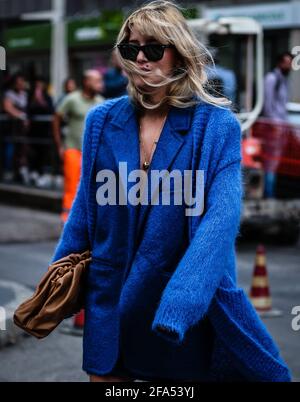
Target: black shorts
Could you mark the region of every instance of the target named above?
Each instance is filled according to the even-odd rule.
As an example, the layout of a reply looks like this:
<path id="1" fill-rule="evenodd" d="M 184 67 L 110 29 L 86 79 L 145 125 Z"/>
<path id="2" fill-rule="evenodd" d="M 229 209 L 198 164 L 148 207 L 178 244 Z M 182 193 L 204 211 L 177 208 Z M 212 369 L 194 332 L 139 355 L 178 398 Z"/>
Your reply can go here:
<path id="1" fill-rule="evenodd" d="M 122 357 L 122 356 L 120 353 L 116 363 L 114 367 L 109 374 L 104 374 L 106 375 L 120 377 L 126 377 L 134 379 L 130 373 L 130 372 L 127 371 L 123 364 Z"/>

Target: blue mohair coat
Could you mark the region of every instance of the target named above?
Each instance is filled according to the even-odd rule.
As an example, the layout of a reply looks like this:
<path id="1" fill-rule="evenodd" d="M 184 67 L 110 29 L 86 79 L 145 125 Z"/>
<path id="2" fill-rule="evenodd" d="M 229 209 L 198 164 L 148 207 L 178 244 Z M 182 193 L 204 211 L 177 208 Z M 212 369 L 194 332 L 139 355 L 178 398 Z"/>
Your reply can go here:
<path id="1" fill-rule="evenodd" d="M 251 381 L 291 381 L 291 375 L 275 344 L 243 290 L 236 287 L 236 269 L 235 240 L 239 231 L 242 194 L 241 159 L 241 133 L 239 123 L 229 110 L 202 103 L 196 106 L 190 131 L 193 137 L 192 170 L 204 170 L 204 213 L 199 216 L 188 217 L 189 245 L 172 274 L 161 294 L 153 319 L 151 330 L 165 340 L 175 345 L 180 345 L 185 340 L 187 331 L 196 325 L 203 317 L 208 317 L 214 330 L 214 345 L 211 358 L 210 377 L 212 381 L 229 381 L 237 379 L 236 372 L 240 372 L 240 379 Z M 96 200 L 96 184 L 93 170 L 102 129 L 108 115 L 112 110 L 119 131 L 112 134 L 120 133 L 127 129 L 127 121 L 133 113 L 133 106 L 128 95 L 116 99 L 108 100 L 88 113 L 83 142 L 83 160 L 81 180 L 72 209 L 63 231 L 52 260 L 56 260 L 71 253 L 92 249 L 95 231 L 97 205 Z M 117 355 L 118 340 L 115 334 L 117 316 L 108 316 L 106 322 L 107 327 L 98 330 L 112 335 L 107 344 L 98 346 L 109 350 L 103 350 L 106 360 L 106 368 L 112 368 Z M 126 295 L 134 294 L 139 283 L 142 266 L 141 250 L 134 250 L 128 276 L 122 285 Z M 167 162 L 172 162 L 176 156 L 182 143 L 180 131 L 180 118 L 178 125 L 171 133 L 170 141 L 164 155 Z M 129 168 L 135 164 L 130 157 L 130 149 L 117 145 L 119 156 L 127 158 Z M 141 210 L 143 220 L 146 216 L 147 209 L 152 206 L 143 206 Z M 178 109 L 176 113 L 184 115 L 184 110 Z M 160 326 L 167 328 L 169 332 L 161 331 Z M 128 236 L 135 236 L 133 231 Z M 132 238 L 132 245 L 136 241 Z"/>

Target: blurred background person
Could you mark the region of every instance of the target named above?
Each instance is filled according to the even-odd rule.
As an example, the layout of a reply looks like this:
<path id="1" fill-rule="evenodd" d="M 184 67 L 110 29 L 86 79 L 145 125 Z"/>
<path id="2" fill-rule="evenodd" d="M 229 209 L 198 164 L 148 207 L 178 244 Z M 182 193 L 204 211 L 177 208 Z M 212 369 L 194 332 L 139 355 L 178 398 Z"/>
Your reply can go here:
<path id="1" fill-rule="evenodd" d="M 53 134 L 58 153 L 63 163 L 64 183 L 64 189 L 62 211 L 61 218 L 63 223 L 66 221 L 74 199 L 79 181 L 81 169 L 81 161 L 82 139 L 86 114 L 94 106 L 104 101 L 104 97 L 100 95 L 103 91 L 104 87 L 103 77 L 98 70 L 86 70 L 83 75 L 82 80 L 82 88 L 67 95 L 57 107 L 53 120 Z M 64 118 L 67 122 L 68 128 L 66 136 L 62 139 L 61 127 L 61 123 Z"/>
<path id="2" fill-rule="evenodd" d="M 62 103 L 66 96 L 77 90 L 77 84 L 74 78 L 70 77 L 67 77 L 63 84 L 63 91 L 57 102 L 56 101 L 55 110 L 57 110 L 58 109 L 60 104 Z M 60 158 L 57 152 L 55 152 L 54 156 L 53 169 L 53 173 L 57 179 L 56 182 L 56 187 L 61 188 L 61 174 L 62 176 L 61 162 Z M 61 120 L 60 132 L 62 137 L 62 141 L 68 134 L 68 129 L 69 127 L 67 122 L 63 117 Z"/>
<path id="3" fill-rule="evenodd" d="M 122 69 L 118 56 L 116 49 L 113 49 L 111 56 L 111 66 L 104 75 L 104 90 L 103 94 L 105 98 L 113 98 L 125 95 L 127 94 L 127 88 L 128 80 L 125 74 Z"/>
<path id="4" fill-rule="evenodd" d="M 276 172 L 279 162 L 281 154 L 285 146 L 285 139 L 284 130 L 287 128 L 285 124 L 288 120 L 287 104 L 289 99 L 289 94 L 288 77 L 291 71 L 293 58 L 292 54 L 288 52 L 284 52 L 277 57 L 277 63 L 275 68 L 270 72 L 266 74 L 264 81 L 264 102 L 262 116 L 271 120 L 270 127 L 272 134 L 272 140 L 268 142 L 268 154 L 272 155 L 272 159 L 267 160 L 264 167 L 265 173 L 265 191 L 264 196 L 267 198 L 273 198 L 277 195 L 275 194 L 277 177 L 276 176 Z"/>
<path id="5" fill-rule="evenodd" d="M 206 70 L 208 78 L 208 83 L 209 81 L 208 87 L 212 87 L 214 92 L 214 96 L 224 96 L 235 104 L 236 100 L 237 82 L 235 74 L 232 70 L 221 65 L 218 56 L 217 52 L 215 50 L 210 52 L 213 54 L 215 64 L 210 63 Z"/>
<path id="6" fill-rule="evenodd" d="M 31 182 L 39 187 L 50 187 L 50 178 L 49 174 L 51 169 L 52 161 L 51 155 L 54 153 L 49 149 L 51 146 L 51 127 L 49 124 L 49 120 L 39 119 L 39 117 L 53 115 L 54 111 L 53 102 L 51 97 L 48 93 L 46 80 L 42 77 L 36 77 L 29 94 L 27 111 L 30 120 L 29 137 L 30 144 L 29 153 L 29 160 L 30 178 Z"/>
<path id="7" fill-rule="evenodd" d="M 64 81 L 63 86 L 63 92 L 61 96 L 59 98 L 55 106 L 58 107 L 59 105 L 67 95 L 77 90 L 77 85 L 75 79 L 71 77 L 69 77 Z"/>
<path id="8" fill-rule="evenodd" d="M 5 142 L 4 161 L 4 179 L 9 181 L 14 180 L 25 184 L 29 181 L 28 158 L 28 145 L 26 142 L 27 132 L 29 124 L 27 115 L 28 97 L 25 78 L 21 73 L 15 73 L 8 84 L 8 90 L 4 93 L 3 100 L 3 110 L 9 119 L 6 127 L 7 129 L 5 135 L 9 135 L 10 138 Z"/>
<path id="9" fill-rule="evenodd" d="M 275 68 L 270 72 L 266 74 L 264 81 L 264 91 L 265 95 L 264 97 L 263 116 L 270 119 L 284 121 L 288 121 L 287 105 L 289 97 L 288 78 L 291 71 L 292 67 L 293 56 L 288 52 L 279 55 L 277 59 L 277 63 Z"/>

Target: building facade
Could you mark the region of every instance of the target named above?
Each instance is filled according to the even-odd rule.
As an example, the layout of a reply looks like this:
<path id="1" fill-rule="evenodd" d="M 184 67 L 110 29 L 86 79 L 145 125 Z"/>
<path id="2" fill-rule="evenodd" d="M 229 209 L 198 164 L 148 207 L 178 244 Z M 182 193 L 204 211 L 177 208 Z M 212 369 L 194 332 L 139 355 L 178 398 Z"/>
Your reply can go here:
<path id="1" fill-rule="evenodd" d="M 203 15 L 209 19 L 213 19 L 221 17 L 236 16 L 250 17 L 255 19 L 261 23 L 264 30 L 264 67 L 266 72 L 272 69 L 275 65 L 278 54 L 287 51 L 292 52 L 295 47 L 300 46 L 300 0 L 272 1 L 263 0 L 263 2 L 257 1 L 228 0 L 226 1 L 214 1 L 206 4 L 203 8 Z M 243 66 L 243 49 L 236 50 L 240 46 L 237 39 L 234 47 L 228 43 L 223 48 L 223 58 L 228 66 L 232 68 L 240 76 L 240 72 L 244 71 Z M 300 71 L 292 71 L 290 78 L 290 100 L 296 102 L 300 102 Z M 243 77 L 239 77 L 241 85 L 243 80 Z M 220 47 L 224 44 L 217 43 Z"/>
<path id="2" fill-rule="evenodd" d="M 126 15 L 137 6 L 145 2 L 140 0 L 133 1 L 123 0 L 65 0 L 65 19 L 66 41 L 68 50 L 69 72 L 74 78 L 79 79 L 81 72 L 88 68 L 96 68 L 100 70 L 105 70 L 109 64 L 110 55 L 114 45 L 117 34 Z M 20 1 L 2 2 L 2 12 L 0 16 L 0 43 L 6 48 L 8 57 L 8 75 L 20 69 L 24 72 L 30 81 L 37 75 L 43 75 L 50 80 L 50 62 L 52 41 L 52 28 L 50 20 L 24 20 L 24 14 L 34 12 L 45 12 L 51 10 L 56 0 L 49 0 L 40 2 L 39 7 L 34 8 L 38 1 L 30 0 L 25 0 L 23 6 Z M 192 5 L 190 9 L 194 11 L 194 16 L 198 9 L 196 3 L 196 7 Z M 182 4 L 189 7 L 189 1 L 183 1 Z"/>
<path id="3" fill-rule="evenodd" d="M 111 51 L 119 28 L 125 15 L 131 10 L 146 1 L 110 0 L 66 0 L 66 15 L 65 20 L 67 33 L 66 38 L 67 42 L 70 74 L 78 78 L 81 71 L 86 68 L 95 67 L 101 69 L 107 68 Z M 255 0 L 190 0 L 185 0 L 178 3 L 194 11 L 194 17 L 201 16 L 213 19 L 222 16 L 246 16 L 255 18 L 261 23 L 264 29 L 264 36 L 265 72 L 269 71 L 274 65 L 278 53 L 292 49 L 296 46 L 300 46 L 300 0 L 288 0 L 284 1 L 268 0 L 259 1 Z M 42 74 L 49 78 L 51 38 L 51 23 L 46 21 L 25 22 L 22 18 L 22 14 L 50 10 L 56 0 L 1 0 L 0 5 L 0 44 L 7 49 L 7 63 L 10 71 L 23 70 L 30 79 L 38 74 Z M 244 82 L 243 67 L 244 44 L 237 38 L 227 38 L 224 44 L 220 38 L 214 37 L 211 44 L 219 49 L 222 63 L 236 72 L 239 84 L 242 88 Z M 300 102 L 300 87 L 299 72 L 293 72 L 291 76 L 291 100 Z"/>

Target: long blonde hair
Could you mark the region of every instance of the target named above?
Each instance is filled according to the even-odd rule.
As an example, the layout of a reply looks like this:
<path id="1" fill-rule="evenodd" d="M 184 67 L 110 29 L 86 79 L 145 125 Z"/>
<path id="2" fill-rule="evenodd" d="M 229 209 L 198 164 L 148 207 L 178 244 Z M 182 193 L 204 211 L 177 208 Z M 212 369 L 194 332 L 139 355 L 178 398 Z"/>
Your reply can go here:
<path id="1" fill-rule="evenodd" d="M 130 35 L 130 31 L 133 26 L 138 30 L 141 35 L 154 37 L 159 42 L 165 44 L 173 44 L 176 48 L 178 60 L 181 62 L 181 66 L 174 68 L 173 74 L 168 77 L 160 73 L 162 79 L 158 84 L 150 83 L 146 79 L 150 72 L 143 72 L 135 66 L 134 62 L 122 58 L 118 52 L 121 65 L 128 77 L 129 82 L 127 88 L 129 95 L 135 102 L 147 109 L 155 109 L 159 107 L 164 103 L 182 108 L 194 105 L 201 100 L 213 105 L 222 106 L 226 106 L 232 104 L 229 100 L 223 97 L 216 97 L 210 94 L 207 82 L 207 76 L 205 68 L 209 63 L 213 63 L 212 56 L 206 47 L 199 42 L 188 26 L 179 6 L 173 2 L 169 1 L 155 0 L 136 9 L 124 22 L 118 35 L 115 47 L 119 44 L 127 41 Z M 169 89 L 167 94 L 159 103 L 155 104 L 147 101 L 147 93 L 140 88 L 139 89 L 134 85 L 133 74 L 138 74 L 145 83 L 152 87 L 161 87 L 169 85 Z"/>

